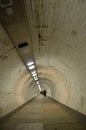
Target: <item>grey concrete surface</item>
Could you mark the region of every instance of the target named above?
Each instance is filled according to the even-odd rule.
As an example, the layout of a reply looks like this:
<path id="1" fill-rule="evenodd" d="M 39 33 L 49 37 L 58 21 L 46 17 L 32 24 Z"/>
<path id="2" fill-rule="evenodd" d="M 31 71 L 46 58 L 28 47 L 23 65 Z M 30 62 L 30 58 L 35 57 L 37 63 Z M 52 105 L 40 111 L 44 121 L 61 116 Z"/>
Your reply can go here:
<path id="1" fill-rule="evenodd" d="M 0 130 L 33 130 L 85 130 L 86 128 L 86 116 L 67 107 L 54 100 L 49 97 L 44 97 L 41 95 L 38 96 L 26 105 L 21 109 L 18 111 L 6 121 L 2 123 L 2 126 L 0 126 L 1 127 Z"/>

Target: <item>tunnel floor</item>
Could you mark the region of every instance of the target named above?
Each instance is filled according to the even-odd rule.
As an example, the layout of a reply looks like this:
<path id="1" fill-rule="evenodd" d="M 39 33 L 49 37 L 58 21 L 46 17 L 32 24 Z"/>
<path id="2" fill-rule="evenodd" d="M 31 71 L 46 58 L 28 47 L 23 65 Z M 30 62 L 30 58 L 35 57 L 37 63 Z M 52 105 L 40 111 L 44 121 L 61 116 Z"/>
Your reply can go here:
<path id="1" fill-rule="evenodd" d="M 0 130 L 85 130 L 86 128 L 86 116 L 82 115 L 82 114 L 75 111 L 67 107 L 52 99 L 48 97 L 44 97 L 41 95 L 40 95 L 34 99 L 19 110 L 6 121 L 0 126 Z"/>

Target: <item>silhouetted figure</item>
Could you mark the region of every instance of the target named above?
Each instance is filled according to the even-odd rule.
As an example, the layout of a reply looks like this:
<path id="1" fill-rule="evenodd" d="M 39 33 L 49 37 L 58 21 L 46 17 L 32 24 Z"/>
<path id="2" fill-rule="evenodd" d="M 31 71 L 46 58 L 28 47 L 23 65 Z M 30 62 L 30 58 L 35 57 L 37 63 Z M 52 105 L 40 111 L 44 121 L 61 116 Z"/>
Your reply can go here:
<path id="1" fill-rule="evenodd" d="M 44 95 L 45 97 L 47 93 L 45 89 L 44 91 Z"/>
<path id="2" fill-rule="evenodd" d="M 44 95 L 44 98 L 46 96 L 47 92 L 46 90 L 42 90 L 44 91 L 39 92 Z"/>

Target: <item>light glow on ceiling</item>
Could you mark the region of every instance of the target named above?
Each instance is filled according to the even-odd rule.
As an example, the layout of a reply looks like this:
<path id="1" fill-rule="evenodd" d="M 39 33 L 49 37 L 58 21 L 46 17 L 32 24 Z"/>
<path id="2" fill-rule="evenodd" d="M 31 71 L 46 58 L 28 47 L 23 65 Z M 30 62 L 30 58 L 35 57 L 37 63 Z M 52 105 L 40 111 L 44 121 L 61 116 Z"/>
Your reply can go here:
<path id="1" fill-rule="evenodd" d="M 35 82 L 38 84 L 39 84 L 39 81 Z"/>
<path id="2" fill-rule="evenodd" d="M 32 71 L 31 74 L 35 74 L 36 72 L 37 71 Z"/>
<path id="3" fill-rule="evenodd" d="M 34 62 L 32 61 L 30 62 L 29 63 L 28 61 L 27 66 L 30 66 L 34 64 Z"/>
<path id="4" fill-rule="evenodd" d="M 33 79 L 38 80 L 38 77 L 36 76 L 33 77 L 35 78 Z"/>
<path id="5" fill-rule="evenodd" d="M 30 66 L 29 67 L 30 70 L 35 68 L 35 65 L 32 65 Z"/>
<path id="6" fill-rule="evenodd" d="M 36 76 L 38 74 L 35 73 L 33 74 L 32 75 L 32 76 Z"/>
<path id="7" fill-rule="evenodd" d="M 41 92 L 41 88 L 39 84 L 38 87 Z"/>

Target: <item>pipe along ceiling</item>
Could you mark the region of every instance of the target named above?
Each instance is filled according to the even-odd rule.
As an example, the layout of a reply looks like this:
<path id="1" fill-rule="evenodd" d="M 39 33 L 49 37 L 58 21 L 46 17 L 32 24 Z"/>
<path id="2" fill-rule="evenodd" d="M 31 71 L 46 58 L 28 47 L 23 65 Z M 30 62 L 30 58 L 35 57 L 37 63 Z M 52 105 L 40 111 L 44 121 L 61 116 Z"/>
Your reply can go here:
<path id="1" fill-rule="evenodd" d="M 39 93 L 39 90 L 47 89 L 47 95 L 64 104 L 69 107 L 74 109 L 86 115 L 86 1 L 78 0 L 18 0 L 10 0 L 5 3 L 0 2 L 0 117 L 5 115 L 21 105 L 31 99 Z M 21 44 L 25 44 L 24 48 L 23 48 Z M 34 80 L 35 77 L 38 80 Z"/>

